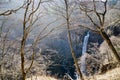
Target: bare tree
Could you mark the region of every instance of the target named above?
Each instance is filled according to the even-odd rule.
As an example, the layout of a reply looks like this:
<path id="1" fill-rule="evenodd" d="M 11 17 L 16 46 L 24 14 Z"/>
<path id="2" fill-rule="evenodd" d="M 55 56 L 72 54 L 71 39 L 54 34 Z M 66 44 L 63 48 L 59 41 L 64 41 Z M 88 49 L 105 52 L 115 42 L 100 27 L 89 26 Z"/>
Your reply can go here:
<path id="1" fill-rule="evenodd" d="M 68 36 L 68 41 L 69 43 L 72 56 L 73 59 L 75 64 L 76 70 L 81 79 L 84 80 L 84 79 L 79 66 L 78 63 L 75 53 L 74 48 L 73 50 L 73 46 L 71 34 L 71 25 L 72 19 L 71 21 L 71 16 L 74 11 L 76 5 L 73 5 L 71 6 L 72 1 L 71 3 L 72 0 L 69 2 L 69 0 L 60 0 L 62 1 L 57 1 L 59 2 L 55 1 L 53 3 L 49 4 L 49 7 L 53 9 L 51 10 L 54 10 L 54 12 L 51 12 L 55 15 L 60 16 L 59 20 L 60 19 L 62 18 L 62 21 L 64 21 L 64 18 L 66 22 L 63 22 L 63 24 L 66 24 L 66 27 L 63 28 L 67 30 L 67 36 L 68 34 L 67 38 Z"/>
<path id="2" fill-rule="evenodd" d="M 35 23 L 37 19 L 37 17 L 34 21 L 34 14 L 36 13 L 40 6 L 41 2 L 41 0 L 39 1 L 36 7 L 35 6 L 35 0 L 27 0 L 27 2 L 24 14 L 23 27 L 23 36 L 21 42 L 21 47 L 20 51 L 21 55 L 21 66 L 22 76 L 22 80 L 25 80 L 26 78 L 27 73 L 29 72 L 32 66 L 34 61 L 35 49 L 36 46 L 39 39 L 39 38 L 36 39 L 33 45 L 32 62 L 30 64 L 30 65 L 25 71 L 25 47 L 27 38 L 30 32 L 32 27 L 33 27 L 33 23 L 34 25 Z M 32 8 L 32 9 L 29 13 L 30 8 Z M 31 6 L 33 7 L 30 7 Z"/>
<path id="3" fill-rule="evenodd" d="M 28 36 L 33 29 L 35 27 L 33 26 L 40 17 L 39 18 L 39 13 L 38 16 L 34 17 L 37 12 L 39 11 L 40 7 L 40 5 L 44 2 L 48 2 L 50 1 L 45 1 L 39 0 L 37 5 L 35 5 L 35 0 L 27 0 L 27 3 L 24 14 L 23 27 L 23 34 L 21 42 L 21 47 L 20 51 L 21 55 L 21 66 L 22 76 L 22 80 L 25 80 L 26 78 L 27 73 L 29 72 L 32 66 L 34 61 L 34 57 L 36 52 L 35 50 L 37 45 L 39 41 L 47 36 L 56 29 L 56 27 L 52 29 L 43 35 L 43 33 L 48 27 L 49 26 L 55 22 L 57 21 L 57 19 L 49 23 L 45 26 L 44 27 L 38 34 L 35 39 L 32 46 L 33 49 L 32 54 L 32 60 L 29 67 L 26 69 L 25 64 L 25 56 L 26 52 L 25 51 L 26 41 L 28 37 Z"/>
<path id="4" fill-rule="evenodd" d="M 0 76 L 1 80 L 4 80 L 6 78 L 7 79 L 8 77 L 9 76 L 5 77 L 5 76 L 9 74 L 6 73 L 8 65 L 10 65 L 13 61 L 14 60 L 10 59 L 10 56 L 13 55 L 15 55 L 10 52 L 11 50 L 11 46 L 15 44 L 11 42 L 10 42 L 8 37 L 9 37 L 10 32 L 11 28 L 9 25 L 9 28 L 7 28 L 4 26 L 6 21 L 5 19 L 2 23 L 1 27 L 0 38 L 0 56 L 1 54 L 0 61 Z M 11 72 L 10 75 L 12 75 Z M 9 71 L 11 71 L 10 69 Z M 4 31 L 5 30 L 7 31 Z M 10 53 L 12 54 L 9 54 Z"/>
<path id="5" fill-rule="evenodd" d="M 30 64 L 28 64 L 30 65 L 26 67 L 26 63 L 24 63 L 28 60 L 26 60 L 26 56 L 25 55 L 27 54 L 26 49 L 26 42 L 28 38 L 29 35 L 30 37 L 30 34 L 35 27 L 35 26 L 39 26 L 41 25 L 36 22 L 42 17 L 41 14 L 42 12 L 41 11 L 39 12 L 41 4 L 41 3 L 48 2 L 50 1 L 48 0 L 39 0 L 37 5 L 36 1 L 38 0 L 27 0 L 22 6 L 16 9 L 7 10 L 7 11 L 0 13 L 0 16 L 6 16 L 11 15 L 11 14 L 16 12 L 20 10 L 21 9 L 25 9 L 24 13 L 23 24 L 23 32 L 22 37 L 20 50 L 21 58 L 21 68 L 22 76 L 22 80 L 25 80 L 28 72 L 29 72 L 32 66 L 34 61 L 34 57 L 36 52 L 36 47 L 39 41 L 44 38 L 48 36 L 50 33 L 54 31 L 54 29 L 58 29 L 56 28 L 54 28 L 48 31 L 47 27 L 48 29 L 48 25 L 49 26 L 55 22 L 59 20 L 57 18 L 56 20 L 49 22 L 51 23 L 47 23 L 43 26 L 44 28 L 40 30 L 40 33 L 38 30 L 37 36 L 36 34 L 35 39 L 33 43 L 32 44 L 32 49 L 31 47 L 32 52 L 29 52 L 33 55 L 31 55 L 32 59 Z M 46 30 L 48 32 L 43 32 Z M 2 26 L 1 29 L 2 31 Z M 18 47 L 17 45 L 16 47 Z M 4 49 L 3 50 L 4 52 Z"/>
<path id="6" fill-rule="evenodd" d="M 101 5 L 98 5 L 97 7 L 96 1 L 95 0 L 91 1 L 94 2 L 92 4 L 93 8 L 92 9 L 88 8 L 84 1 L 83 0 L 83 5 L 80 0 L 79 3 L 80 3 L 79 6 L 80 12 L 85 12 L 82 14 L 85 14 L 89 20 L 93 25 L 93 26 L 88 27 L 88 26 L 81 24 L 78 26 L 83 27 L 84 27 L 98 33 L 99 34 L 100 34 L 107 43 L 109 47 L 112 51 L 114 55 L 115 56 L 117 61 L 120 61 L 120 57 L 117 52 L 111 41 L 108 36 L 106 32 L 105 31 L 106 26 L 105 25 L 105 20 L 107 12 L 107 0 L 103 2 L 100 3 L 104 6 L 102 6 L 102 11 L 98 11 L 98 8 L 96 8 Z M 90 14 L 94 14 L 93 15 L 97 17 L 95 18 L 99 21 L 97 23 L 94 18 L 96 17 L 94 17 Z M 90 3 L 86 3 L 89 5 L 89 4 L 92 5 Z M 114 22 L 116 22 L 120 21 L 118 20 L 116 21 Z"/>
<path id="7" fill-rule="evenodd" d="M 70 29 L 70 20 L 69 11 L 69 7 L 68 0 L 63 0 L 65 1 L 65 5 L 66 9 L 65 7 L 66 13 L 66 17 L 65 15 L 66 19 L 65 17 L 67 25 L 68 38 L 70 46 L 72 56 L 74 60 L 75 66 L 79 75 L 81 78 L 81 80 L 84 80 L 83 76 L 81 72 L 80 68 L 78 64 L 77 57 L 76 59 L 75 53 L 73 47 L 71 36 Z"/>
<path id="8" fill-rule="evenodd" d="M 4 66 L 5 60 L 4 62 L 5 59 L 4 58 L 7 53 L 8 50 L 6 50 L 6 45 L 8 44 L 6 44 L 9 32 L 10 28 L 9 30 L 8 28 L 6 33 L 3 32 L 3 28 L 6 21 L 5 19 L 2 23 L 0 29 L 1 27 L 0 34 L 0 56 L 1 54 L 0 61 L 0 72 L 1 80 L 4 80 L 4 68 L 3 70 Z"/>

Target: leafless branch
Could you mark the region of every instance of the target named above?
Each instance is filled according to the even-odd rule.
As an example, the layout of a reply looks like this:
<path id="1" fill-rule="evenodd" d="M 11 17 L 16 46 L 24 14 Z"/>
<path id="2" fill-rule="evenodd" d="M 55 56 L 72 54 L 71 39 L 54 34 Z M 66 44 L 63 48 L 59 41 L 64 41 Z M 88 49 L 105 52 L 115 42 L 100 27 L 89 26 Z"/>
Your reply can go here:
<path id="1" fill-rule="evenodd" d="M 94 32 L 99 33 L 99 31 L 91 28 L 83 25 L 79 25 L 79 27 L 82 27 L 90 30 Z"/>
<path id="2" fill-rule="evenodd" d="M 0 16 L 7 16 L 13 14 L 11 13 L 15 13 L 21 9 L 25 7 L 26 3 L 23 4 L 23 5 L 15 9 L 8 10 L 4 12 L 0 13 Z"/>
<path id="3" fill-rule="evenodd" d="M 99 13 L 97 12 L 96 7 L 95 0 L 93 0 L 94 7 L 94 11 L 98 18 L 100 22 L 100 26 L 101 25 L 103 24 Z"/>

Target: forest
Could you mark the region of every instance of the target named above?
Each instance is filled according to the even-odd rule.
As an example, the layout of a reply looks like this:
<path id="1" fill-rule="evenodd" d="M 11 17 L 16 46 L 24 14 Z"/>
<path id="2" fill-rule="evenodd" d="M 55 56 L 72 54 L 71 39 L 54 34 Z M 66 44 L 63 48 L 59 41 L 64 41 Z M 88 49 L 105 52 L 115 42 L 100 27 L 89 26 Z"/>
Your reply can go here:
<path id="1" fill-rule="evenodd" d="M 0 0 L 0 80 L 120 80 L 120 0 Z"/>

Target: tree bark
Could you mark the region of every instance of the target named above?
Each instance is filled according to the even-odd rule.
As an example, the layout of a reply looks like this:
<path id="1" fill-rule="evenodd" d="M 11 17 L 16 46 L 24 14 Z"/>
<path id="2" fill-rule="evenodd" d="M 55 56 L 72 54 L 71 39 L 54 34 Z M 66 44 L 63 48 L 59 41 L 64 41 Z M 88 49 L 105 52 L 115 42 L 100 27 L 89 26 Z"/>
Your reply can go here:
<path id="1" fill-rule="evenodd" d="M 79 75 L 81 79 L 81 80 L 85 80 L 84 79 L 79 66 L 78 63 L 77 59 L 75 55 L 75 53 L 73 47 L 71 36 L 70 29 L 70 22 L 69 21 L 70 19 L 68 7 L 69 7 L 68 4 L 67 0 L 63 0 L 65 1 L 66 11 L 66 19 L 67 27 L 68 39 L 70 47 L 71 52 L 75 65 L 76 68 Z"/>
<path id="2" fill-rule="evenodd" d="M 103 38 L 107 43 L 113 54 L 118 62 L 120 61 L 120 57 L 112 43 L 105 31 L 101 29 L 100 32 L 100 33 Z"/>
<path id="3" fill-rule="evenodd" d="M 81 80 L 85 80 L 84 79 L 79 66 L 78 63 L 77 59 L 75 55 L 75 53 L 73 49 L 72 44 L 71 34 L 69 30 L 69 24 L 68 26 L 69 23 L 67 19 L 68 32 L 68 39 L 71 51 L 72 56 L 75 64 L 75 66 L 79 75 L 81 79 Z"/>
<path id="4" fill-rule="evenodd" d="M 24 53 L 25 45 L 25 39 L 23 34 L 23 38 L 21 42 L 21 68 L 22 76 L 22 80 L 25 80 L 26 76 L 25 70 L 23 69 L 25 69 L 24 66 L 25 61 L 24 57 L 25 51 Z"/>

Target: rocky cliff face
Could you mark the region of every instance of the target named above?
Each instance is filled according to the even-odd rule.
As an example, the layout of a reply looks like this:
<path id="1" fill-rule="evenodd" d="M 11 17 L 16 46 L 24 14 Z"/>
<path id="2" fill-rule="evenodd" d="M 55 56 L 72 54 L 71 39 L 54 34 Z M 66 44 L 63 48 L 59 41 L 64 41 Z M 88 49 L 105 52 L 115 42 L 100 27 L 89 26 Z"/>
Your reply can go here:
<path id="1" fill-rule="evenodd" d="M 108 63 L 116 61 L 114 55 L 112 55 L 112 53 L 108 46 L 106 42 L 105 41 L 101 44 L 100 48 L 100 52 L 103 56 L 104 57 L 104 61 L 103 64 L 108 64 Z M 110 38 L 112 42 L 118 53 L 120 56 L 120 37 L 118 36 L 111 36 Z"/>
<path id="2" fill-rule="evenodd" d="M 106 28 L 106 31 L 109 36 L 119 36 L 120 34 L 120 23 L 116 23 L 118 24 L 112 25 Z"/>

